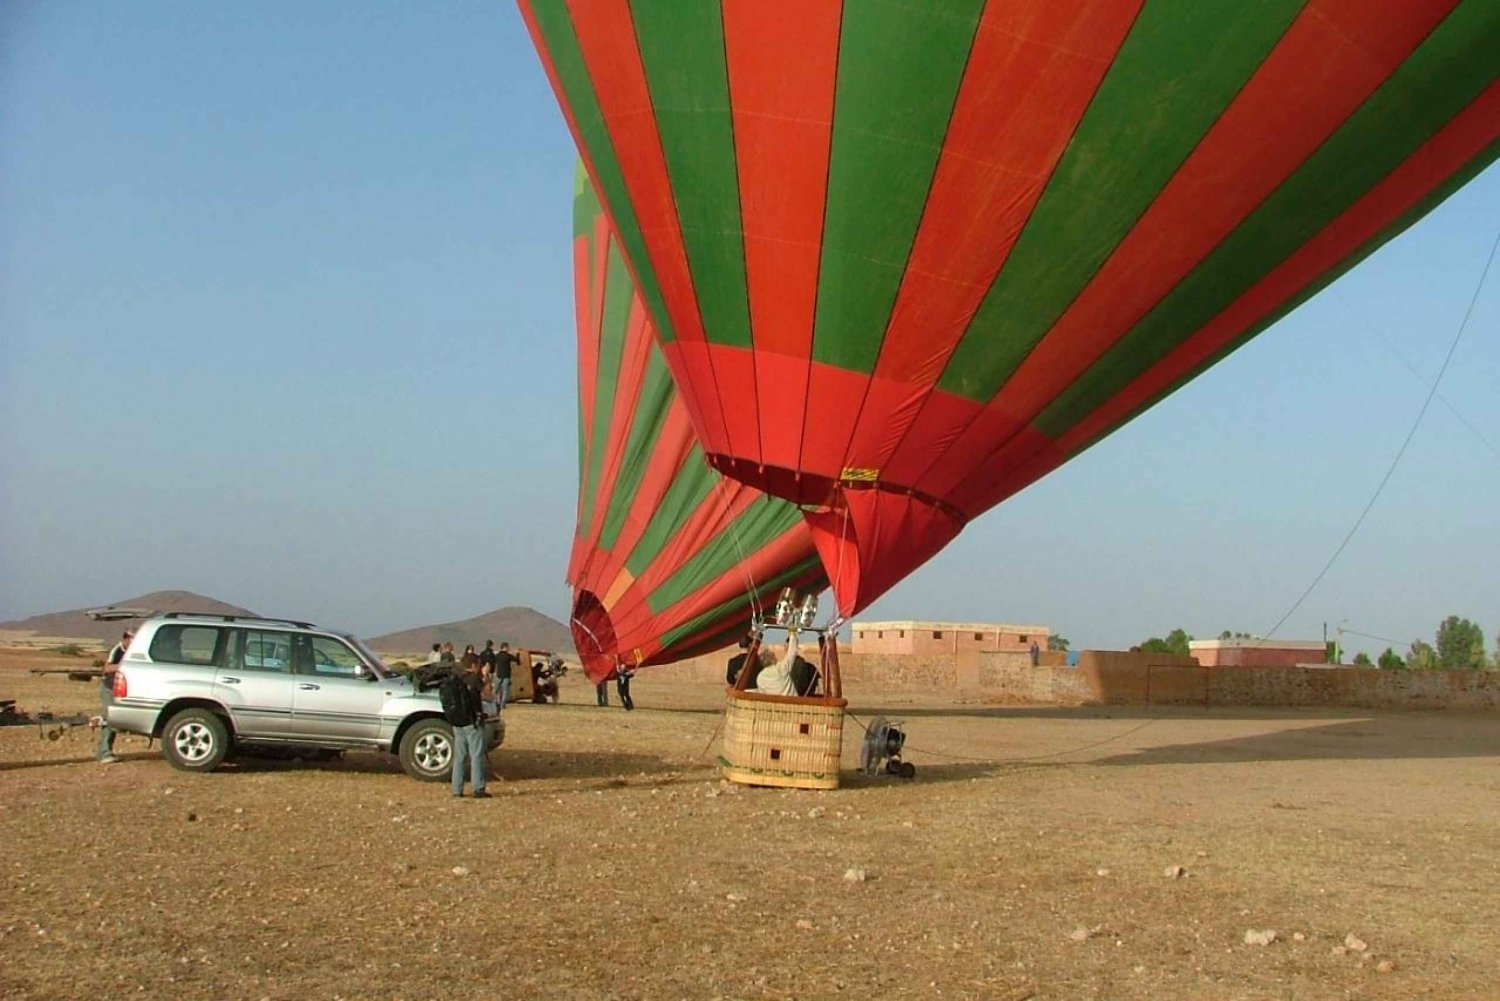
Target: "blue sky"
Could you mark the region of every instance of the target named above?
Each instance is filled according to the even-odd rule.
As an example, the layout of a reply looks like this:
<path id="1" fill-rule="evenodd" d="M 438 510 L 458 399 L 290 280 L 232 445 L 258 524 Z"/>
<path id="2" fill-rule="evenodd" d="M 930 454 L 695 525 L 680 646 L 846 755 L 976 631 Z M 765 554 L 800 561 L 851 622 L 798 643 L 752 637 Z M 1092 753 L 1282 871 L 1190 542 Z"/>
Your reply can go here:
<path id="1" fill-rule="evenodd" d="M 0 5 L 0 619 L 112 600 L 156 588 L 188 588 L 272 614 L 296 614 L 370 634 L 524 603 L 563 619 L 570 599 L 564 578 L 577 487 L 569 229 L 574 149 L 518 14 L 512 4 L 18 2 Z M 868 610 L 869 617 L 1046 622 L 1081 646 L 1121 647 L 1180 626 L 1199 636 L 1270 629 L 1310 583 L 1369 499 L 1417 413 L 1463 316 L 1500 223 L 1500 171 L 1492 168 L 1425 220 L 1232 358 L 1085 455 L 972 524 L 956 543 Z M 1493 649 L 1500 616 L 1500 268 L 1496 268 L 1410 450 L 1347 552 L 1278 635 L 1316 639 L 1324 622 L 1406 644 L 1454 613 L 1480 622 Z M 1351 635 L 1349 646 L 1377 651 L 1385 644 Z"/>

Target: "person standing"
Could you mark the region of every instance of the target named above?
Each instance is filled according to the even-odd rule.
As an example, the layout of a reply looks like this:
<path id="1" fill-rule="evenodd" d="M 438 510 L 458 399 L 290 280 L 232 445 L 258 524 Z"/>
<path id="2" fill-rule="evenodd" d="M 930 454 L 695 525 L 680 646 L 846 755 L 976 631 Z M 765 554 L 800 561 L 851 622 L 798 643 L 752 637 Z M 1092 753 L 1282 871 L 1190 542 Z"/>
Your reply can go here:
<path id="1" fill-rule="evenodd" d="M 100 763 L 117 763 L 120 759 L 113 753 L 116 731 L 108 724 L 108 712 L 113 700 L 113 689 L 117 673 L 126 651 L 133 637 L 132 630 L 125 630 L 122 635 L 121 640 L 112 647 L 106 656 L 101 679 L 101 717 L 103 721 L 100 731 L 100 738 L 96 756 Z"/>
<path id="2" fill-rule="evenodd" d="M 484 649 L 480 652 L 479 657 L 481 667 L 488 670 L 491 675 L 496 664 L 496 653 L 493 640 L 486 640 Z"/>
<path id="3" fill-rule="evenodd" d="M 617 693 L 623 707 L 628 711 L 633 711 L 634 705 L 630 692 L 630 682 L 634 673 L 628 666 L 623 663 L 617 666 L 615 674 Z"/>
<path id="4" fill-rule="evenodd" d="M 1040 650 L 1039 644 L 1035 641 L 1031 641 L 1029 650 L 1031 667 L 1039 666 Z"/>
<path id="5" fill-rule="evenodd" d="M 596 683 L 596 701 L 598 706 L 605 707 L 609 706 L 608 689 L 609 681 L 607 677 Z"/>
<path id="6" fill-rule="evenodd" d="M 460 798 L 464 797 L 465 765 L 469 767 L 473 799 L 491 798 L 486 788 L 484 745 L 484 717 L 481 700 L 482 685 L 477 658 L 472 658 L 465 666 L 463 672 L 454 674 L 444 681 L 440 689 L 440 697 L 445 719 L 453 730 L 453 760 L 451 782 L 451 795 Z"/>
<path id="7" fill-rule="evenodd" d="M 512 675 L 513 669 L 520 659 L 510 651 L 508 642 L 502 642 L 495 657 L 495 666 L 494 677 L 498 687 L 496 694 L 497 707 L 502 711 L 509 702 L 512 685 Z"/>
<path id="8" fill-rule="evenodd" d="M 433 664 L 441 662 L 442 658 L 441 653 L 441 643 L 433 643 L 425 664 Z"/>
<path id="9" fill-rule="evenodd" d="M 440 657 L 440 661 L 444 663 L 457 663 L 457 658 L 454 652 L 452 641 L 443 643 Z"/>
<path id="10" fill-rule="evenodd" d="M 748 634 L 739 640 L 739 653 L 729 659 L 726 672 L 726 684 L 732 687 L 737 683 L 740 672 L 744 667 L 752 640 Z"/>

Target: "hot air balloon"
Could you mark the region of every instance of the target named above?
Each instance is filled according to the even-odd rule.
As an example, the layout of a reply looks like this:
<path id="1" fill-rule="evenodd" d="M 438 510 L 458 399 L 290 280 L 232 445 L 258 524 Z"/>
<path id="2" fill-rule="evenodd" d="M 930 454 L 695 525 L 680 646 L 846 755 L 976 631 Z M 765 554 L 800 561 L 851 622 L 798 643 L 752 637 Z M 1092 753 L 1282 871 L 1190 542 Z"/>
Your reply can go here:
<path id="1" fill-rule="evenodd" d="M 577 143 L 601 193 L 709 462 L 726 475 L 802 505 L 844 615 L 860 610 L 955 537 L 965 523 L 1103 438 L 1247 341 L 1425 214 L 1500 154 L 1500 4 L 1493 0 L 1114 0 L 1064 4 L 1043 0 L 728 0 L 698 3 L 633 0 L 519 0 Z"/>
<path id="2" fill-rule="evenodd" d="M 593 189 L 579 172 L 574 205 L 574 257 L 579 364 L 580 480 L 577 527 L 567 577 L 575 589 L 570 628 L 588 676 L 597 683 L 621 664 L 636 667 L 674 661 L 723 646 L 745 632 L 758 600 L 774 597 L 785 586 L 819 590 L 827 585 L 805 521 L 796 506 L 721 476 L 706 463 L 652 333 L 652 327 Z"/>

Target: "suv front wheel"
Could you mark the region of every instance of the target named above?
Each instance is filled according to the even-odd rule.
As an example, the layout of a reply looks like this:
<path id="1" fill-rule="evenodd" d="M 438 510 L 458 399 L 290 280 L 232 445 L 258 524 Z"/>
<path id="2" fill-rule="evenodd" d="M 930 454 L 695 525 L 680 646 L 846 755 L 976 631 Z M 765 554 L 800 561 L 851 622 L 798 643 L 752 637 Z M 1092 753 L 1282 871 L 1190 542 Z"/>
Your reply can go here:
<path id="1" fill-rule="evenodd" d="M 422 781 L 442 781 L 450 778 L 454 752 L 453 734 L 450 725 L 441 719 L 430 718 L 421 720 L 410 727 L 403 736 L 399 751 L 400 762 L 409 776 Z"/>
<path id="2" fill-rule="evenodd" d="M 187 771 L 206 772 L 216 769 L 223 761 L 230 748 L 229 731 L 221 717 L 209 710 L 200 708 L 190 708 L 173 715 L 162 733 L 163 752 L 168 761 L 176 768 Z"/>

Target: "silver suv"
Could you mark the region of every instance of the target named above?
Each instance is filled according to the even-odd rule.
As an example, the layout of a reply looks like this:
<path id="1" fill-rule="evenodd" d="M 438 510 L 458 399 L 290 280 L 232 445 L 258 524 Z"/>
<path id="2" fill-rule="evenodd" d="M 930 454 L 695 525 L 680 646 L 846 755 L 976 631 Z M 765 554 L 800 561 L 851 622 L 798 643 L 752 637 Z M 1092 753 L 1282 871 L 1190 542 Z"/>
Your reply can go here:
<path id="1" fill-rule="evenodd" d="M 437 781 L 449 778 L 453 754 L 452 728 L 444 721 L 436 691 L 394 672 L 358 638 L 303 622 L 216 615 L 170 613 L 152 616 L 140 625 L 119 667 L 107 716 L 112 727 L 161 739 L 165 758 L 179 769 L 204 772 L 217 768 L 238 745 L 274 747 L 314 753 L 356 749 L 376 749 L 398 755 L 405 771 L 418 780 Z M 504 741 L 504 720 L 494 719 L 488 724 L 490 749 Z"/>

